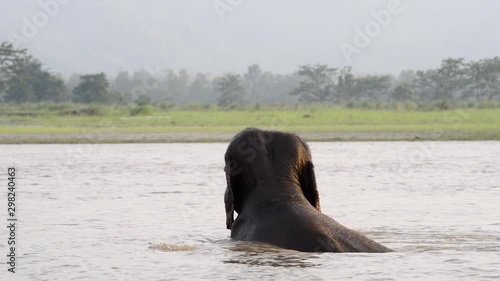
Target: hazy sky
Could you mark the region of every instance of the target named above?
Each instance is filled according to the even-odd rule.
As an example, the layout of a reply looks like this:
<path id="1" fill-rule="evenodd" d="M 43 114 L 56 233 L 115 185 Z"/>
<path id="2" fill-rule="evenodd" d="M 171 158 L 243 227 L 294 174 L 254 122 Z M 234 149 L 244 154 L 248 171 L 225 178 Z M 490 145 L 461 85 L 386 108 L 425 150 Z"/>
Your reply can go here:
<path id="1" fill-rule="evenodd" d="M 134 71 L 143 68 L 162 69 L 166 68 L 218 74 L 226 72 L 244 72 L 249 64 L 257 63 L 265 70 L 287 73 L 297 70 L 297 64 L 324 63 L 333 66 L 352 65 L 357 73 L 398 73 L 403 69 L 423 69 L 437 67 L 444 57 L 465 57 L 468 61 L 500 55 L 500 1 L 496 0 L 342 0 L 145 0 L 141 1 L 129 0 L 22 0 L 10 1 L 2 0 L 0 7 L 0 41 L 15 41 L 19 47 L 26 48 L 53 71 L 66 74 L 104 71 L 114 73 L 120 70 Z"/>

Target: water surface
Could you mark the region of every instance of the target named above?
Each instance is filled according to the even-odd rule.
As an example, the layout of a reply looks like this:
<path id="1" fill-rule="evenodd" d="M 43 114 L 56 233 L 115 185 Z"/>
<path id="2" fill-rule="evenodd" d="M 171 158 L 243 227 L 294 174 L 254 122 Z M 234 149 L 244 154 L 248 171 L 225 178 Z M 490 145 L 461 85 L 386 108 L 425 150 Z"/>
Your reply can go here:
<path id="1" fill-rule="evenodd" d="M 229 240 L 229 231 L 225 229 L 223 157 L 227 144 L 124 144 L 98 145 L 0 145 L 2 184 L 6 189 L 6 172 L 9 165 L 18 169 L 18 242 L 18 264 L 16 278 L 12 279 L 3 260 L 2 280 L 110 280 L 247 279 L 329 280 L 353 278 L 359 280 L 458 280 L 499 279 L 500 272 L 500 142 L 356 142 L 350 143 L 310 143 L 323 212 L 344 224 L 395 250 L 386 254 L 365 254 L 299 253 L 251 243 L 236 243 Z M 6 228 L 1 226 L 1 256 L 6 257 Z M 4 204 L 6 193 L 1 192 Z"/>

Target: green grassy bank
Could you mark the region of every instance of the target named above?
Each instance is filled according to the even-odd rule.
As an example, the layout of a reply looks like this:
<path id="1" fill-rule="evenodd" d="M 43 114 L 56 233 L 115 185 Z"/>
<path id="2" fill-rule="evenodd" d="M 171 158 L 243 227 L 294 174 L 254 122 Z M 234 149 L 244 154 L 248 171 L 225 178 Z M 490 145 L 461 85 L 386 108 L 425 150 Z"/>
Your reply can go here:
<path id="1" fill-rule="evenodd" d="M 293 108 L 281 107 L 226 111 L 207 107 L 196 110 L 179 110 L 168 108 L 146 106 L 138 107 L 116 106 L 90 106 L 69 104 L 57 105 L 32 104 L 19 106 L 0 106 L 0 143 L 103 142 L 157 142 L 180 141 L 225 141 L 242 129 L 248 127 L 255 127 L 288 131 L 298 133 L 310 140 L 410 140 L 414 139 L 445 140 L 500 140 L 500 109 L 461 109 L 441 111 L 423 111 L 392 109 L 375 110 L 338 108 L 317 106 Z"/>

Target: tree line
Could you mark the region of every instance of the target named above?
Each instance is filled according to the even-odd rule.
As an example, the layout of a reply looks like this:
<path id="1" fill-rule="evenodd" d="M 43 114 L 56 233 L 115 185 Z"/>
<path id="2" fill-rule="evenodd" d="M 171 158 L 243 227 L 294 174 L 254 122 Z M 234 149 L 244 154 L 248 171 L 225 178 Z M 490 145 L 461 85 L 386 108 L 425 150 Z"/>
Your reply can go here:
<path id="1" fill-rule="evenodd" d="M 0 102 L 11 103 L 44 102 L 65 102 L 111 104 L 136 104 L 141 105 L 167 103 L 180 105 L 191 104 L 216 104 L 224 109 L 249 104 L 280 104 L 317 103 L 347 106 L 362 103 L 422 103 L 437 102 L 441 109 L 446 109 L 458 102 L 500 102 L 500 58 L 496 57 L 467 62 L 464 58 L 449 58 L 442 60 L 440 68 L 425 70 L 404 70 L 397 77 L 392 75 L 355 75 L 350 67 L 335 68 L 325 64 L 303 65 L 299 66 L 297 71 L 287 74 L 277 74 L 262 70 L 258 64 L 250 65 L 244 74 L 231 73 L 220 76 L 214 76 L 202 73 L 191 74 L 184 70 L 176 72 L 166 69 L 146 69 L 130 73 L 123 70 L 113 77 L 103 73 L 75 74 L 66 79 L 60 75 L 52 73 L 37 59 L 30 55 L 26 49 L 17 49 L 7 42 L 0 44 Z"/>

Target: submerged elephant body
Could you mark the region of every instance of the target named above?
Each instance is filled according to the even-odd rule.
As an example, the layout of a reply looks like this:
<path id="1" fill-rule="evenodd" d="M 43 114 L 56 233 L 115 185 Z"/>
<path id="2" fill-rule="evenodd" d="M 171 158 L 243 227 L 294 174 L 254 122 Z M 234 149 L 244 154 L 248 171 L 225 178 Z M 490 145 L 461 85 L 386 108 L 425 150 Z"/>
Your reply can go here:
<path id="1" fill-rule="evenodd" d="M 298 137 L 292 134 L 273 131 L 265 131 L 257 129 L 246 129 L 235 137 L 229 146 L 225 155 L 227 188 L 225 194 L 226 222 L 227 228 L 231 230 L 231 238 L 235 240 L 264 242 L 288 249 L 309 252 L 387 252 L 391 250 L 360 234 L 343 226 L 321 212 L 313 165 L 310 152 L 306 144 Z M 234 219 L 234 211 L 239 215 Z"/>
<path id="2" fill-rule="evenodd" d="M 289 203 L 285 204 L 281 203 L 271 204 L 263 202 L 254 206 L 263 208 L 257 211 L 242 212 L 236 219 L 231 230 L 231 238 L 235 240 L 250 241 L 259 241 L 275 245 L 284 248 L 307 252 L 386 252 L 390 250 L 357 232 L 347 228 L 336 222 L 336 221 L 303 202 Z"/>

